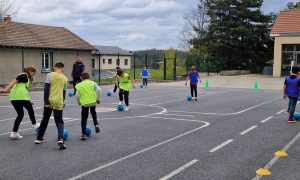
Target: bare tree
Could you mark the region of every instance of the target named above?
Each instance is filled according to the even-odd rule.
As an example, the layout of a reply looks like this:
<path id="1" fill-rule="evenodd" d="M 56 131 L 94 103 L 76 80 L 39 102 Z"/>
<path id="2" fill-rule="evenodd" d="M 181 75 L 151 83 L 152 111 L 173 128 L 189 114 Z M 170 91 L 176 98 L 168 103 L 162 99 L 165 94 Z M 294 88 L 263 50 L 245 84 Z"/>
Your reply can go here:
<path id="1" fill-rule="evenodd" d="M 19 4 L 18 0 L 0 0 L 0 19 L 2 20 L 6 17 L 8 16 L 12 18 L 15 18 L 17 15 L 21 7 L 20 2 Z"/>
<path id="2" fill-rule="evenodd" d="M 201 39 L 203 35 L 203 33 L 202 32 L 206 30 L 208 26 L 209 21 L 209 17 L 207 14 L 207 10 L 203 0 L 199 0 L 199 2 L 197 8 L 192 8 L 185 14 L 183 18 L 185 22 L 185 24 L 179 34 L 179 39 L 181 42 L 179 45 L 180 48 L 186 51 L 192 48 L 193 47 L 191 43 L 192 40 L 197 39 Z"/>

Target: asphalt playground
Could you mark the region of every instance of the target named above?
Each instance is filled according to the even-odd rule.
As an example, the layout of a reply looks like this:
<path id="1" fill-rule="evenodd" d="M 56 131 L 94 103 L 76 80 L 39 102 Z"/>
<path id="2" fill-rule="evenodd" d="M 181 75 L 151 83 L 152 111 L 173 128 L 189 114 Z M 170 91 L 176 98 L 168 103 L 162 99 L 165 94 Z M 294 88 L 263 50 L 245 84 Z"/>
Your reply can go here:
<path id="1" fill-rule="evenodd" d="M 299 165 L 300 133 L 299 129 L 300 123 L 287 123 L 288 116 L 286 109 L 288 101 L 282 99 L 282 90 L 283 78 L 275 80 L 281 85 L 276 88 L 268 87 L 256 90 L 247 87 L 253 87 L 253 81 L 238 79 L 245 84 L 241 87 L 217 87 L 212 84 L 209 88 L 205 88 L 205 78 L 198 88 L 198 101 L 189 101 L 185 98 L 190 94 L 189 86 L 184 86 L 184 81 L 173 83 L 150 83 L 148 88 L 140 88 L 138 83 L 136 89 L 130 90 L 130 111 L 117 111 L 118 97 L 117 93 L 107 97 L 106 92 L 112 90 L 113 85 L 100 86 L 102 90 L 101 104 L 97 106 L 97 113 L 101 132 L 96 135 L 90 115 L 87 124 L 93 128 L 91 136 L 85 141 L 79 139 L 81 134 L 80 117 L 81 109 L 74 96 L 66 98 L 66 106 L 63 113 L 65 125 L 70 137 L 66 140 L 67 150 L 58 150 L 57 141 L 57 130 L 52 117 L 45 135 L 47 142 L 40 144 L 35 144 L 36 132 L 32 129 L 30 120 L 26 111 L 18 132 L 25 138 L 13 141 L 9 137 L 16 115 L 8 96 L 0 96 L 0 180 L 33 180 L 37 179 L 96 180 L 183 180 L 248 180 L 252 179 L 273 180 L 300 180 Z M 43 91 L 29 92 L 34 105 L 37 121 L 40 122 L 43 114 Z M 268 176 L 257 175 L 256 171 L 261 168 L 267 168 L 272 174 Z M 273 154 L 281 149 L 289 155 L 283 158 Z M 209 82 L 226 81 L 218 77 Z M 274 81 L 270 78 L 264 82 Z M 296 110 L 300 111 L 299 104 Z"/>

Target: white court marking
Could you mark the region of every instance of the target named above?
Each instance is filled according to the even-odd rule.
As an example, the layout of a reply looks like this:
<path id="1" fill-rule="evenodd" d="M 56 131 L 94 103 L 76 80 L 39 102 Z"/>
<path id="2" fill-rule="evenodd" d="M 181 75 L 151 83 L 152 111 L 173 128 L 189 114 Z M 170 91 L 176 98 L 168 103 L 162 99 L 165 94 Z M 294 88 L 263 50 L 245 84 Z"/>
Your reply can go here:
<path id="1" fill-rule="evenodd" d="M 166 180 L 172 177 L 185 169 L 192 165 L 198 161 L 199 160 L 195 159 L 190 162 L 182 166 L 169 174 L 159 179 L 160 180 Z"/>
<path id="2" fill-rule="evenodd" d="M 273 116 L 271 116 L 261 121 L 261 123 L 264 123 L 273 118 Z"/>
<path id="3" fill-rule="evenodd" d="M 282 110 L 276 113 L 277 115 L 283 113 L 281 112 L 285 112 L 287 110 L 285 109 Z"/>
<path id="4" fill-rule="evenodd" d="M 242 135 L 243 135 L 249 132 L 258 126 L 255 126 L 257 125 L 253 126 L 244 131 L 239 134 Z"/>
<path id="5" fill-rule="evenodd" d="M 281 150 L 286 151 L 295 143 L 296 139 L 297 141 L 300 137 L 300 131 L 286 146 Z M 269 169 L 273 166 L 280 157 L 279 156 L 275 156 L 264 168 Z M 251 180 L 258 180 L 262 177 L 261 175 L 257 175 Z"/>
<path id="6" fill-rule="evenodd" d="M 198 112 L 194 112 L 178 111 L 168 111 L 171 112 L 186 113 L 195 114 L 199 114 L 214 115 L 233 115 L 240 114 L 244 112 L 248 111 L 257 107 L 270 103 L 279 99 L 282 99 L 280 98 L 276 98 L 271 100 L 270 100 L 263 103 L 261 103 L 259 104 L 246 109 L 233 113 L 224 113 L 226 114 L 218 113 L 212 113 Z"/>
<path id="7" fill-rule="evenodd" d="M 69 180 L 73 180 L 84 177 L 85 176 L 100 170 L 110 166 L 127 159 L 142 153 L 148 151 L 152 149 L 170 142 L 182 137 L 199 130 L 203 128 L 208 126 L 210 123 L 203 121 L 198 121 L 196 122 L 203 123 L 204 123 L 204 125 L 190 131 L 185 132 L 170 139 L 164 141 L 152 146 L 141 150 L 126 156 L 116 160 L 109 163 L 93 169 L 74 177 L 67 179 Z M 191 120 L 186 120 L 189 121 Z M 176 120 L 178 120 L 177 118 Z"/>
<path id="8" fill-rule="evenodd" d="M 225 142 L 214 148 L 209 151 L 210 152 L 215 152 L 225 146 L 233 141 L 233 139 L 230 139 Z"/>
<path id="9" fill-rule="evenodd" d="M 167 115 L 171 116 L 175 116 L 186 117 L 196 117 L 192 115 L 186 115 L 172 114 L 161 114 L 164 115 L 169 116 Z"/>

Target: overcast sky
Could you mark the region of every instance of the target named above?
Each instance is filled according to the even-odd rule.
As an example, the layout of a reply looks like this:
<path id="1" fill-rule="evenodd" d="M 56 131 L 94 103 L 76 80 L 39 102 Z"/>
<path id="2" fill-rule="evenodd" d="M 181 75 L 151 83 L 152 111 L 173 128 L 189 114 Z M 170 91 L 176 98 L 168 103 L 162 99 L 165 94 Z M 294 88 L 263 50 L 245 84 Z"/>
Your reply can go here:
<path id="1" fill-rule="evenodd" d="M 108 0 L 52 0 L 48 1 L 44 0 L 19 0 L 22 5 L 18 15 L 16 21 L 24 23 L 64 27 L 70 30 L 88 42 L 93 45 L 98 45 L 117 46 L 123 49 L 130 50 L 141 50 L 155 48 L 159 49 L 178 48 L 179 41 L 178 35 L 184 23 L 183 16 L 189 9 L 197 6 L 199 0 Z M 266 14 L 272 12 L 278 12 L 286 8 L 286 4 L 290 1 L 297 2 L 292 0 L 265 0 L 261 10 Z"/>

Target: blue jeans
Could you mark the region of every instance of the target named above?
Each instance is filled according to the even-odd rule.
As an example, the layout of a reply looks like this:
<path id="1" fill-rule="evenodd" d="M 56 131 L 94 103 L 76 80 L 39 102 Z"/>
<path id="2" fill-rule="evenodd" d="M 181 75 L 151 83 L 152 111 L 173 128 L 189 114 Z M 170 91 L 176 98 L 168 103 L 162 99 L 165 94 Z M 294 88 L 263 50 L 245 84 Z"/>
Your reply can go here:
<path id="1" fill-rule="evenodd" d="M 297 102 L 298 98 L 299 97 L 292 97 L 288 96 L 289 100 L 289 107 L 288 108 L 290 111 L 289 115 L 289 119 L 293 118 Z"/>

